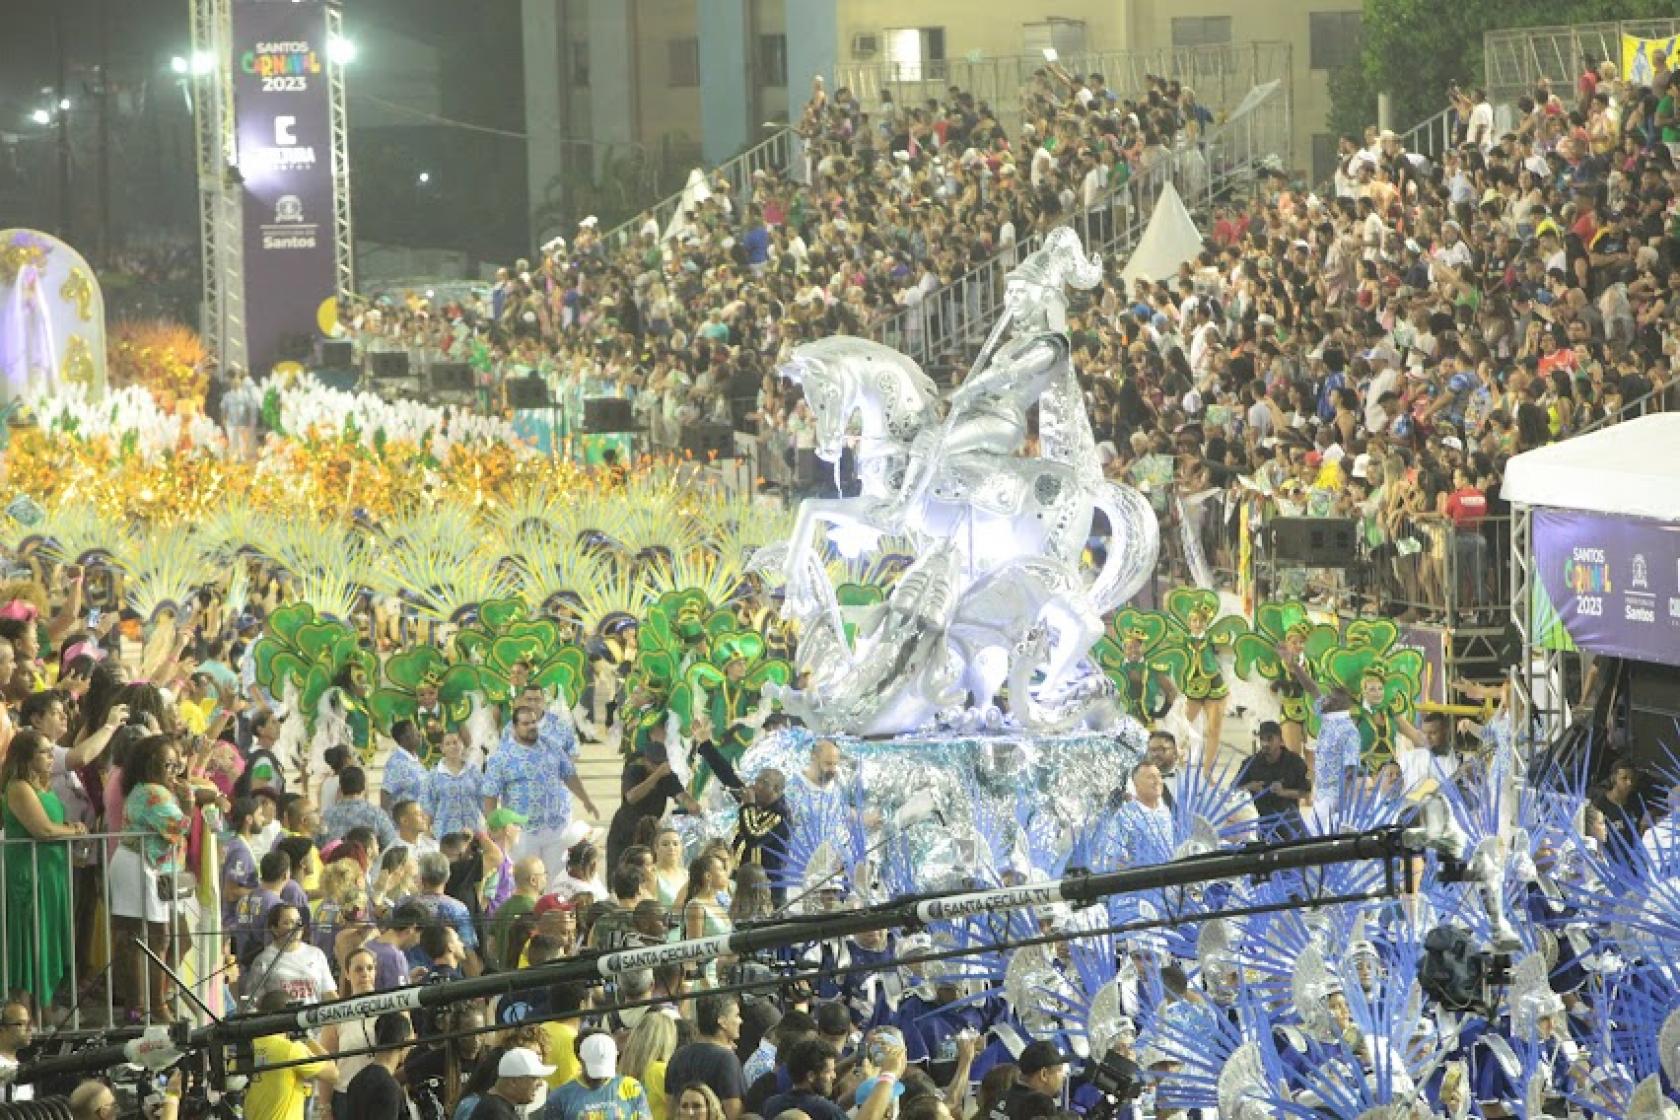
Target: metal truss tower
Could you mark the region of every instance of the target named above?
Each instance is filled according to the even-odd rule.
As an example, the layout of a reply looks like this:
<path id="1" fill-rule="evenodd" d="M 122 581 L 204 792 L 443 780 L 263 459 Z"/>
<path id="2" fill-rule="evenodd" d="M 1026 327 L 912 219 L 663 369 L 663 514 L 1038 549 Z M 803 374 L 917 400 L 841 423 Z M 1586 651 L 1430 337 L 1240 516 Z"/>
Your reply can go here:
<path id="1" fill-rule="evenodd" d="M 218 369 L 247 366 L 245 298 L 243 192 L 238 167 L 237 119 L 233 87 L 232 6 L 240 0 L 190 0 L 193 56 L 191 62 L 202 267 L 202 333 L 206 349 Z M 346 57 L 335 45 L 342 43 L 342 14 L 337 4 L 329 4 L 326 12 L 328 39 L 325 49 L 330 92 L 331 144 L 334 208 L 335 294 L 341 302 L 354 292 L 354 267 L 344 70 Z"/>
<path id="2" fill-rule="evenodd" d="M 333 49 L 332 43 L 346 44 L 342 31 L 342 11 L 335 2 L 327 7 L 327 25 L 329 38 L 328 63 L 330 102 L 331 167 L 333 180 L 336 295 L 341 307 L 354 292 L 354 245 L 349 170 L 348 135 L 344 72 L 348 58 L 347 51 Z"/>
<path id="3" fill-rule="evenodd" d="M 238 173 L 231 48 L 231 0 L 191 0 L 192 72 L 198 185 L 203 295 L 202 332 L 206 348 L 218 370 L 247 364 L 244 298 L 242 198 Z"/>

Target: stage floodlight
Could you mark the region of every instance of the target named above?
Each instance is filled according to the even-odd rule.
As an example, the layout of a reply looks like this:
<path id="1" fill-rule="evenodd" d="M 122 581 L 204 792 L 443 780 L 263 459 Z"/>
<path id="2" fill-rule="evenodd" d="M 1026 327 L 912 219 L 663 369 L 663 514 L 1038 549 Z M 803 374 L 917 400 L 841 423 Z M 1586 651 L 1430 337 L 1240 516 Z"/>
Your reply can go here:
<path id="1" fill-rule="evenodd" d="M 357 47 L 353 41 L 343 36 L 333 35 L 328 39 L 328 56 L 330 61 L 336 64 L 344 65 L 354 62 L 358 53 Z"/>
<path id="2" fill-rule="evenodd" d="M 38 125 L 46 125 L 50 123 L 52 118 L 51 113 L 46 109 L 37 109 L 31 115 L 31 120 Z"/>
<path id="3" fill-rule="evenodd" d="M 170 60 L 170 68 L 173 73 L 177 75 L 184 75 L 188 74 L 191 68 L 188 60 L 184 56 L 175 55 Z"/>

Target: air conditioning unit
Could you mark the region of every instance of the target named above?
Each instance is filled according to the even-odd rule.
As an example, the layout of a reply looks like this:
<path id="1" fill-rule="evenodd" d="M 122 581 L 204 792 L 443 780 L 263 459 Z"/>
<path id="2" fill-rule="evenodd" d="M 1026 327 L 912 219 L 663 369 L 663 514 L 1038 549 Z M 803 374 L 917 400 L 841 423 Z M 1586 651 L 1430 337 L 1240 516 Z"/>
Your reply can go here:
<path id="1" fill-rule="evenodd" d="M 868 59 L 876 57 L 880 51 L 880 35 L 875 33 L 858 33 L 853 36 L 851 43 L 851 54 L 854 59 Z"/>

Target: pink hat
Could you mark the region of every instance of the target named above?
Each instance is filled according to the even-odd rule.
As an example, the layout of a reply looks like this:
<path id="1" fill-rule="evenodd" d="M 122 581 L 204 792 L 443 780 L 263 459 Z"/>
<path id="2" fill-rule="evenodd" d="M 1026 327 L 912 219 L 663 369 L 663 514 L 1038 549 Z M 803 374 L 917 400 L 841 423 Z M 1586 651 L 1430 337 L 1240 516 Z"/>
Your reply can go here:
<path id="1" fill-rule="evenodd" d="M 0 607 L 0 619 L 33 622 L 39 618 L 39 610 L 34 604 L 22 599 L 15 599 Z"/>

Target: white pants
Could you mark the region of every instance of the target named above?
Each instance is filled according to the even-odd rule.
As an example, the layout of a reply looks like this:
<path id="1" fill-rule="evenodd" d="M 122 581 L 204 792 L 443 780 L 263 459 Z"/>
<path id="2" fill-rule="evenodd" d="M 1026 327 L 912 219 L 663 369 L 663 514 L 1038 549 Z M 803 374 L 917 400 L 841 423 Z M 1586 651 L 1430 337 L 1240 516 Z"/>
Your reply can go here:
<path id="1" fill-rule="evenodd" d="M 515 861 L 532 856 L 540 857 L 551 878 L 563 874 L 567 866 L 567 851 L 564 841 L 565 828 L 528 828 L 522 834 L 512 853 L 512 857 Z"/>

